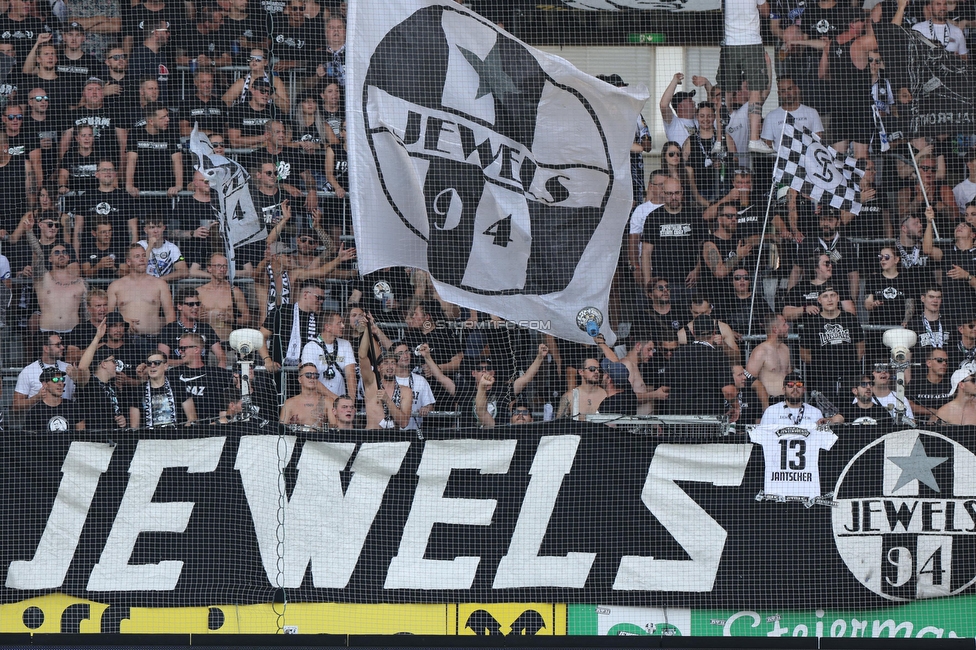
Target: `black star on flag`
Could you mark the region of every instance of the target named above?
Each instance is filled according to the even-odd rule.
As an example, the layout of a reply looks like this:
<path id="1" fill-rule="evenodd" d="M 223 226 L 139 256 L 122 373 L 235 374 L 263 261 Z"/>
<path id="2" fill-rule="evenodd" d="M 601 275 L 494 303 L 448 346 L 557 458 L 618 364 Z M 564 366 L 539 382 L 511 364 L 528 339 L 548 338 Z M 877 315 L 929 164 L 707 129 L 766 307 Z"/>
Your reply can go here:
<path id="1" fill-rule="evenodd" d="M 490 93 L 497 99 L 501 99 L 505 95 L 518 93 L 518 88 L 502 67 L 500 50 L 496 45 L 484 60 L 480 59 L 476 54 L 459 46 L 458 49 L 479 76 L 479 87 L 474 98 L 478 99 Z"/>

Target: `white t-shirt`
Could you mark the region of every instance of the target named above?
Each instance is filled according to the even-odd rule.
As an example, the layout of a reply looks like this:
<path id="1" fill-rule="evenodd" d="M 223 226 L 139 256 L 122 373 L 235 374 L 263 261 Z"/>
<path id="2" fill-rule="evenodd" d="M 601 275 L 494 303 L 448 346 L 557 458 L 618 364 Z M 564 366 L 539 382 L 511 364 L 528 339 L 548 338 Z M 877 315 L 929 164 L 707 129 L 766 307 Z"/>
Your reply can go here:
<path id="1" fill-rule="evenodd" d="M 726 129 L 726 134 L 732 138 L 736 149 L 739 165 L 745 168 L 751 168 L 751 160 L 748 151 L 748 145 L 750 133 L 749 114 L 749 102 L 745 102 L 741 107 L 730 113 L 729 123 Z"/>
<path id="2" fill-rule="evenodd" d="M 763 414 L 760 424 L 767 425 L 786 426 L 790 425 L 801 426 L 816 426 L 818 421 L 823 418 L 822 410 L 806 402 L 799 407 L 793 408 L 788 406 L 784 400 L 768 407 Z M 802 418 L 798 419 L 802 410 Z"/>
<path id="3" fill-rule="evenodd" d="M 888 395 L 881 397 L 875 395 L 874 399 L 891 412 L 896 404 L 897 400 L 895 392 L 891 391 Z M 912 408 L 906 395 L 904 399 L 905 407 L 906 407 L 905 416 L 910 419 L 914 420 L 914 416 Z"/>
<path id="4" fill-rule="evenodd" d="M 954 25 L 947 23 L 940 25 L 934 24 L 930 19 L 911 26 L 913 30 L 919 33 L 936 44 L 942 45 L 947 51 L 961 56 L 968 54 L 965 36 L 961 29 Z"/>
<path id="5" fill-rule="evenodd" d="M 819 453 L 830 449 L 839 438 L 829 430 L 820 430 L 813 426 L 798 426 L 791 424 L 787 426 L 777 425 L 757 426 L 750 433 L 750 440 L 763 447 L 765 474 L 764 491 L 769 494 L 802 497 L 817 497 L 823 493 L 820 483 L 819 470 Z"/>
<path id="6" fill-rule="evenodd" d="M 407 377 L 402 377 L 396 376 L 396 380 L 398 384 L 411 388 L 413 392 L 413 397 L 412 410 L 416 412 L 425 406 L 435 403 L 435 399 L 429 384 L 426 378 L 416 373 L 412 373 Z M 407 426 L 403 428 L 409 430 L 419 430 L 422 424 L 423 418 L 412 415 Z"/>
<path id="7" fill-rule="evenodd" d="M 960 215 L 965 215 L 966 206 L 976 198 L 976 184 L 967 178 L 962 181 L 953 188 L 953 193 Z"/>
<path id="8" fill-rule="evenodd" d="M 769 113 L 764 120 L 762 129 L 761 138 L 773 142 L 772 149 L 778 150 L 787 112 L 783 107 L 778 107 Z M 805 127 L 811 132 L 821 134 L 824 130 L 819 114 L 814 108 L 801 104 L 794 111 L 790 111 L 796 125 Z"/>
<path id="9" fill-rule="evenodd" d="M 647 218 L 651 213 L 663 205 L 650 202 L 644 202 L 636 207 L 631 216 L 629 234 L 642 234 Z"/>
<path id="10" fill-rule="evenodd" d="M 159 278 L 167 275 L 173 272 L 175 264 L 179 261 L 183 259 L 182 253 L 177 245 L 170 241 L 166 240 L 161 247 L 149 250 L 147 240 L 139 240 L 138 243 L 145 249 L 147 249 L 147 264 L 146 273 L 151 276 Z"/>
<path id="11" fill-rule="evenodd" d="M 352 347 L 349 341 L 339 338 L 331 345 L 323 346 L 318 337 L 306 343 L 302 350 L 300 364 L 307 363 L 314 363 L 320 375 L 319 380 L 324 386 L 337 395 L 343 395 L 347 393 L 344 371 L 350 365 L 355 366 L 356 361 Z M 327 378 L 325 374 L 330 365 L 333 373 L 333 378 Z M 335 362 L 330 364 L 325 358 L 335 353 Z"/>
<path id="12" fill-rule="evenodd" d="M 697 128 L 697 124 L 696 120 L 687 118 L 680 118 L 672 111 L 672 118 L 670 124 L 665 124 L 664 129 L 668 140 L 676 142 L 681 146 Z"/>
<path id="13" fill-rule="evenodd" d="M 31 397 L 38 393 L 41 387 L 40 376 L 43 369 L 52 365 L 56 365 L 62 372 L 66 373 L 68 367 L 66 362 L 59 360 L 54 364 L 43 364 L 39 359 L 23 368 L 19 374 L 15 386 L 15 392 Z M 73 398 L 73 393 L 75 385 L 72 379 L 66 376 L 65 386 L 63 398 L 69 400 Z"/>
<path id="14" fill-rule="evenodd" d="M 761 31 L 761 22 L 758 7 L 765 4 L 765 0 L 725 0 L 724 14 L 725 32 L 725 46 L 736 46 L 762 44 Z"/>

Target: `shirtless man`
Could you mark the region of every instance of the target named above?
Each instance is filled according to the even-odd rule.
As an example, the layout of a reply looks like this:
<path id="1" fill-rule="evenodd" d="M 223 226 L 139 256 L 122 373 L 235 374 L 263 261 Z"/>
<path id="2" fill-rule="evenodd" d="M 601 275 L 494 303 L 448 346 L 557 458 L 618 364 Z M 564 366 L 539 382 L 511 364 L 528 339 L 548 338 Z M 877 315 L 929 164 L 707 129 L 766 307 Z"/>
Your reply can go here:
<path id="1" fill-rule="evenodd" d="M 135 334 L 157 336 L 164 325 L 175 321 L 176 317 L 170 287 L 165 280 L 147 275 L 146 270 L 148 258 L 146 250 L 138 242 L 129 246 L 127 258 L 128 275 L 112 282 L 108 287 L 109 312 L 118 309 L 129 324 L 131 332 Z"/>
<path id="2" fill-rule="evenodd" d="M 76 263 L 71 263 L 67 247 L 63 244 L 55 244 L 50 250 L 49 262 L 50 270 L 43 260 L 43 251 L 37 238 L 30 229 L 27 236 L 35 257 L 34 286 L 40 310 L 39 329 L 43 332 L 69 333 L 79 322 L 79 308 L 87 290 L 87 286 L 80 275 L 80 266 Z"/>
<path id="3" fill-rule="evenodd" d="M 330 398 L 318 389 L 319 381 L 319 373 L 315 365 L 311 363 L 304 363 L 298 369 L 298 377 L 300 389 L 299 394 L 286 400 L 280 411 L 279 422 L 283 424 L 321 428 L 330 425 L 329 415 L 333 410 L 334 398 Z"/>
<path id="4" fill-rule="evenodd" d="M 199 316 L 201 321 L 207 323 L 214 329 L 221 341 L 227 341 L 232 331 L 236 329 L 249 326 L 251 322 L 251 314 L 242 290 L 230 284 L 228 280 L 228 260 L 224 255 L 217 253 L 211 255 L 207 269 L 213 280 L 198 287 L 197 292 L 201 302 Z"/>
<path id="5" fill-rule="evenodd" d="M 401 429 L 407 426 L 411 416 L 413 400 L 413 391 L 407 386 L 402 386 L 395 380 L 396 362 L 391 353 L 381 356 L 378 362 L 379 377 L 374 373 L 369 356 L 372 339 L 368 329 L 363 334 L 359 348 L 360 369 L 364 391 L 367 420 L 367 429 Z M 368 322 L 373 323 L 371 316 Z"/>
<path id="6" fill-rule="evenodd" d="M 976 371 L 969 365 L 954 372 L 951 379 L 951 389 L 949 394 L 954 396 L 952 400 L 937 410 L 936 417 L 942 422 L 953 425 L 971 425 L 976 424 L 976 375 Z"/>
<path id="7" fill-rule="evenodd" d="M 752 387 L 760 398 L 763 410 L 769 407 L 770 398 L 783 396 L 783 378 L 792 371 L 789 347 L 785 342 L 789 332 L 789 322 L 780 314 L 769 316 L 766 323 L 767 339 L 753 350 L 746 365 L 746 379 L 752 381 Z"/>
<path id="8" fill-rule="evenodd" d="M 584 362 L 582 368 L 578 370 L 581 380 L 580 386 L 564 393 L 561 399 L 556 418 L 570 417 L 580 420 L 585 420 L 585 415 L 598 413 L 599 406 L 607 396 L 605 389 L 601 386 L 602 380 L 600 365 L 598 361 L 588 357 Z"/>

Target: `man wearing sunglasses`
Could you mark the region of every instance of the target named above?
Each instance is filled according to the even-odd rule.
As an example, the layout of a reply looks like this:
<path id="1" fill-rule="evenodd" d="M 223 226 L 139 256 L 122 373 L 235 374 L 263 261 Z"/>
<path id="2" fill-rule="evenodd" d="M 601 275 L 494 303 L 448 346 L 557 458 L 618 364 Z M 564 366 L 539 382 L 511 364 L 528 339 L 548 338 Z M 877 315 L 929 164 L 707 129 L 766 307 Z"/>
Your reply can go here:
<path id="1" fill-rule="evenodd" d="M 73 402 L 63 399 L 67 376 L 55 367 L 48 367 L 43 370 L 40 376 L 41 388 L 39 394 L 40 398 L 26 413 L 21 428 L 40 434 L 65 433 L 75 430 L 85 430 L 85 421 L 81 412 Z"/>
<path id="2" fill-rule="evenodd" d="M 319 382 L 320 374 L 315 364 L 309 362 L 300 364 L 298 371 L 298 382 L 300 393 L 287 399 L 280 409 L 279 422 L 288 425 L 324 428 L 330 424 L 329 414 L 333 409 L 338 396 L 324 388 Z"/>
<path id="3" fill-rule="evenodd" d="M 234 378 L 231 372 L 220 366 L 207 366 L 204 354 L 207 343 L 200 333 L 188 331 L 180 336 L 176 350 L 180 353 L 181 364 L 178 369 L 178 382 L 188 397 L 193 397 L 198 419 L 217 418 L 223 405 L 221 401 L 223 392 L 234 385 Z"/>
<path id="4" fill-rule="evenodd" d="M 817 407 L 805 402 L 806 383 L 798 372 L 791 372 L 784 379 L 784 400 L 768 407 L 764 412 L 760 422 L 761 425 L 796 426 L 812 427 L 826 422 L 822 411 Z"/>
<path id="5" fill-rule="evenodd" d="M 951 399 L 950 391 L 951 387 L 949 368 L 949 355 L 945 349 L 935 348 L 929 348 L 925 362 L 927 372 L 924 378 L 916 379 L 908 384 L 907 391 L 910 395 L 910 403 L 914 412 L 920 419 L 925 418 L 927 422 L 934 423 L 935 413 Z"/>
<path id="6" fill-rule="evenodd" d="M 217 334 L 210 325 L 200 320 L 201 300 L 195 287 L 179 286 L 176 293 L 176 306 L 178 314 L 177 320 L 164 326 L 159 335 L 158 349 L 169 357 L 171 368 L 184 364 L 184 356 L 179 346 L 181 338 L 191 333 L 199 335 L 203 340 L 203 347 L 200 348 L 198 356 L 205 364 L 208 352 L 215 355 L 217 367 L 226 368 L 226 357 Z"/>
<path id="7" fill-rule="evenodd" d="M 197 415 L 193 397 L 183 391 L 177 374 L 168 368 L 168 358 L 160 352 L 154 351 L 148 355 L 145 363 L 140 365 L 137 371 L 139 375 L 148 377 L 141 390 L 136 395 L 138 406 L 130 406 L 130 424 L 134 429 L 143 426 L 149 428 L 167 426 L 177 426 L 196 421 Z"/>
<path id="8" fill-rule="evenodd" d="M 951 386 L 950 395 L 954 396 L 951 401 L 940 408 L 936 413 L 937 420 L 943 423 L 954 425 L 971 425 L 976 424 L 976 370 L 971 365 L 955 371 L 951 378 Z"/>
<path id="9" fill-rule="evenodd" d="M 586 358 L 578 372 L 581 380 L 579 386 L 563 394 L 556 414 L 556 418 L 570 417 L 575 420 L 585 420 L 585 415 L 599 413 L 600 404 L 607 398 L 607 393 L 602 384 L 602 370 L 597 360 L 592 358 Z"/>

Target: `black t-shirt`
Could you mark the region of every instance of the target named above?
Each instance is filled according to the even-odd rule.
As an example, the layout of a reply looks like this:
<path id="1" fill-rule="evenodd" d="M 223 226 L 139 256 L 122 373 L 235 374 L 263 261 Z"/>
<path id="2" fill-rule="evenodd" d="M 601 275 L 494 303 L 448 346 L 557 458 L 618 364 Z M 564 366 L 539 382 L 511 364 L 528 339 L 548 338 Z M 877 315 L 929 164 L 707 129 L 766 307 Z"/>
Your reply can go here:
<path id="1" fill-rule="evenodd" d="M 908 324 L 908 329 L 913 330 L 918 338 L 916 349 L 925 348 L 925 355 L 932 348 L 949 348 L 958 336 L 956 330 L 947 319 L 941 317 L 933 321 L 926 320 L 923 313 L 916 313 Z"/>
<path id="2" fill-rule="evenodd" d="M 599 411 L 602 414 L 611 414 L 636 415 L 638 406 L 638 402 L 637 395 L 629 385 L 621 388 L 620 392 L 612 396 L 608 397 L 600 404 Z"/>
<path id="3" fill-rule="evenodd" d="M 171 373 L 176 376 L 176 381 L 170 380 L 174 390 L 181 389 L 185 396 L 193 398 L 198 420 L 217 417 L 222 409 L 227 404 L 222 403 L 224 391 L 233 385 L 233 373 L 222 368 L 205 366 L 201 368 L 192 369 L 185 366 L 180 366 Z"/>
<path id="4" fill-rule="evenodd" d="M 724 399 L 722 388 L 732 382 L 728 358 L 722 352 L 703 342 L 694 341 L 686 345 L 681 346 L 674 352 L 665 372 L 661 379 L 661 383 L 670 387 L 669 398 L 662 403 L 662 409 L 671 414 L 680 414 L 720 416 L 724 413 Z"/>
<path id="5" fill-rule="evenodd" d="M 70 60 L 60 51 L 55 71 L 60 81 L 64 83 L 62 87 L 66 94 L 62 99 L 66 101 L 68 105 L 75 105 L 80 98 L 85 84 L 90 77 L 98 76 L 104 64 L 88 54 L 84 54 L 77 60 Z"/>
<path id="6" fill-rule="evenodd" d="M 29 16 L 20 21 L 14 21 L 7 15 L 2 15 L 0 19 L 0 42 L 14 44 L 18 66 L 22 66 L 34 45 L 39 34 L 52 31 L 42 21 L 35 17 Z"/>
<path id="7" fill-rule="evenodd" d="M 251 193 L 253 203 L 260 218 L 269 231 L 283 218 L 282 203 L 290 198 L 288 194 L 279 188 L 278 188 L 274 194 L 269 196 L 255 189 Z M 291 227 L 291 223 L 289 223 L 288 232 L 281 238 L 285 240 L 290 233 Z"/>
<path id="8" fill-rule="evenodd" d="M 6 76 L 0 84 L 0 95 L 3 99 L 5 104 L 10 102 L 10 97 L 16 93 L 17 97 L 20 101 L 24 101 L 24 98 L 33 86 L 21 72 L 21 66 L 15 63 L 13 68 Z"/>
<path id="9" fill-rule="evenodd" d="M 76 192 L 88 192 L 96 190 L 98 186 L 98 182 L 95 176 L 100 159 L 94 150 L 87 156 L 81 156 L 78 148 L 74 146 L 66 152 L 61 162 L 61 169 L 67 170 L 69 175 L 68 184 L 69 189 Z"/>
<path id="10" fill-rule="evenodd" d="M 18 92 L 19 101 L 27 104 L 26 97 L 30 90 L 35 87 L 44 88 L 49 98 L 49 112 L 59 115 L 64 115 L 74 106 L 78 103 L 81 92 L 76 80 L 68 75 L 58 75 L 53 79 L 45 79 L 36 74 L 29 74 L 22 77 L 23 85 Z"/>
<path id="11" fill-rule="evenodd" d="M 152 134 L 144 127 L 134 130 L 129 136 L 127 142 L 127 150 L 136 152 L 138 156 L 134 177 L 135 186 L 142 190 L 165 191 L 176 183 L 172 156 L 180 151 L 179 129 L 172 128 L 172 121 L 169 129 Z"/>
<path id="12" fill-rule="evenodd" d="M 95 139 L 95 151 L 99 156 L 113 161 L 118 170 L 119 166 L 120 144 L 116 132 L 116 128 L 125 128 L 115 111 L 104 105 L 98 109 L 81 108 L 71 112 L 65 128 L 71 128 L 76 126 L 87 125 L 92 126 Z"/>
<path id="13" fill-rule="evenodd" d="M 235 54 L 240 58 L 234 64 L 244 64 L 250 53 L 250 48 L 259 44 L 261 40 L 267 37 L 268 32 L 265 27 L 265 14 L 261 12 L 252 12 L 241 21 L 226 16 L 222 28 L 227 30 L 232 44 L 232 53 L 235 48 L 239 51 Z M 247 47 L 238 45 L 242 39 L 248 40 Z"/>
<path id="14" fill-rule="evenodd" d="M 678 214 L 672 214 L 664 209 L 656 210 L 649 215 L 642 234 L 642 242 L 654 246 L 651 263 L 654 274 L 668 279 L 671 284 L 678 286 L 684 286 L 686 276 L 694 269 L 698 262 L 700 244 L 706 232 L 705 225 L 699 210 L 686 206 Z"/>
<path id="15" fill-rule="evenodd" d="M 191 232 L 218 219 L 217 210 L 219 206 L 215 202 L 200 202 L 191 197 L 183 197 L 176 205 L 175 214 L 178 224 L 178 229 Z M 188 265 L 196 262 L 203 267 L 207 266 L 211 252 L 212 238 L 201 239 L 192 236 L 188 238 L 174 239 L 181 251 Z"/>
<path id="16" fill-rule="evenodd" d="M 872 418 L 877 424 L 882 425 L 890 421 L 890 412 L 883 406 L 875 401 L 869 409 L 862 409 L 853 403 L 844 405 L 840 410 L 845 420 L 845 424 L 852 424 L 861 418 Z"/>
<path id="17" fill-rule="evenodd" d="M 638 339 L 650 339 L 659 344 L 663 342 L 673 342 L 678 340 L 678 332 L 683 329 L 686 318 L 678 315 L 678 310 L 673 304 L 668 314 L 661 314 L 651 309 L 644 311 L 635 325 L 635 334 Z"/>
<path id="18" fill-rule="evenodd" d="M 179 348 L 179 340 L 188 333 L 196 333 L 204 338 L 204 345 L 200 355 L 205 361 L 211 346 L 220 340 L 216 333 L 209 324 L 198 321 L 194 327 L 189 329 L 177 320 L 165 325 L 158 336 L 158 343 L 168 346 L 170 350 L 169 357 L 174 358 L 182 358 Z"/>
<path id="19" fill-rule="evenodd" d="M 265 123 L 273 119 L 280 119 L 280 115 L 273 104 L 268 104 L 265 109 L 258 111 L 251 108 L 249 104 L 240 104 L 232 107 L 229 112 L 227 120 L 227 129 L 238 129 L 243 137 L 247 137 L 263 135 L 265 131 Z"/>
<path id="20" fill-rule="evenodd" d="M 124 249 L 120 262 L 125 260 L 129 239 L 128 220 L 135 217 L 139 216 L 134 207 L 132 197 L 119 187 L 111 192 L 103 192 L 96 189 L 74 199 L 74 213 L 84 217 L 84 232 L 78 233 L 82 249 L 94 240 L 90 234 L 98 217 L 106 217 L 113 227 L 113 244 L 117 244 Z"/>
<path id="21" fill-rule="evenodd" d="M 113 382 L 104 383 L 97 377 L 93 376 L 87 385 L 80 390 L 76 398 L 77 403 L 86 422 L 86 430 L 90 431 L 120 428 L 114 418 L 120 415 L 128 419 L 128 406 L 124 401 L 122 391 L 118 390 Z"/>
<path id="22" fill-rule="evenodd" d="M 113 237 L 107 250 L 103 251 L 97 248 L 94 239 L 89 236 L 82 244 L 80 248 L 79 262 L 83 264 L 87 263 L 94 267 L 105 257 L 114 255 L 115 269 L 101 269 L 91 278 L 113 280 L 118 278 L 117 270 L 119 265 L 124 262 L 128 251 L 125 234 L 117 237 L 113 230 Z"/>
<path id="23" fill-rule="evenodd" d="M 193 123 L 198 123 L 201 130 L 212 133 L 223 133 L 228 109 L 224 103 L 217 97 L 213 97 L 207 102 L 203 102 L 194 93 L 183 102 L 180 109 L 180 119 L 188 121 L 192 129 Z"/>
<path id="24" fill-rule="evenodd" d="M 857 359 L 857 344 L 863 341 L 863 333 L 860 325 L 855 316 L 843 311 L 835 318 L 829 319 L 821 315 L 807 317 L 802 320 L 803 328 L 800 334 L 800 348 L 810 349 L 811 363 L 807 365 L 807 378 L 815 388 L 833 398 L 839 393 L 835 382 L 840 381 L 842 385 L 858 370 Z"/>
<path id="25" fill-rule="evenodd" d="M 151 11 L 142 4 L 136 5 L 124 5 L 122 10 L 123 16 L 123 35 L 133 37 L 134 43 L 140 45 L 148 37 L 151 30 L 160 19 L 168 22 L 169 26 L 171 43 L 178 41 L 181 35 L 181 28 L 186 24 L 185 15 L 181 6 L 169 5 L 158 11 Z"/>
<path id="26" fill-rule="evenodd" d="M 272 54 L 281 60 L 298 62 L 302 64 L 310 60 L 315 60 L 311 41 L 312 33 L 307 22 L 297 27 L 291 26 L 287 21 L 281 20 L 274 25 L 271 48 Z"/>
<path id="27" fill-rule="evenodd" d="M 194 59 L 202 55 L 215 59 L 232 52 L 231 32 L 223 26 L 221 28 L 204 35 L 193 26 L 183 32 L 177 47 L 182 50 L 187 57 Z"/>
<path id="28" fill-rule="evenodd" d="M 22 425 L 23 429 L 35 432 L 40 435 L 49 434 L 56 434 L 73 432 L 77 424 L 83 420 L 83 416 L 76 404 L 68 400 L 63 400 L 57 407 L 50 407 L 42 401 L 36 403 L 26 412 Z"/>
<path id="29" fill-rule="evenodd" d="M 917 404 L 934 411 L 952 400 L 953 396 L 948 394 L 951 388 L 951 368 L 939 383 L 933 384 L 924 375 L 910 382 L 906 388 L 909 399 Z"/>
<path id="30" fill-rule="evenodd" d="M 918 299 L 916 288 L 909 280 L 906 273 L 902 270 L 897 277 L 889 279 L 882 275 L 878 274 L 869 279 L 865 286 L 865 296 L 873 296 L 874 300 L 882 303 L 869 312 L 871 324 L 890 324 L 897 325 L 903 322 L 905 314 L 905 301 L 909 299 L 916 300 Z"/>
<path id="31" fill-rule="evenodd" d="M 148 78 L 156 79 L 159 89 L 159 101 L 168 106 L 169 96 L 169 81 L 171 73 L 171 64 L 166 53 L 166 47 L 155 53 L 140 42 L 133 46 L 129 59 L 129 64 L 127 74 L 139 79 Z"/>
<path id="32" fill-rule="evenodd" d="M 23 216 L 28 208 L 26 186 L 26 157 L 20 157 L 11 157 L 7 163 L 0 167 L 0 194 L 3 198 L 4 210 L 7 216 L 5 220 L 14 225 L 7 230 L 12 233 L 19 219 Z"/>
<path id="33" fill-rule="evenodd" d="M 784 293 L 777 295 L 777 312 L 781 313 L 785 307 L 797 307 L 801 308 L 811 306 L 815 306 L 819 307 L 818 297 L 822 288 L 827 285 L 834 286 L 831 282 L 820 285 L 815 285 L 809 282 L 802 282 Z"/>
<path id="34" fill-rule="evenodd" d="M 956 280 L 944 275 L 954 266 L 958 266 L 971 275 L 976 275 L 976 248 L 966 251 L 959 250 L 953 245 L 945 245 L 943 249 L 943 258 L 941 264 L 943 271 L 942 291 L 943 291 L 942 313 L 952 321 L 952 327 L 956 327 L 961 322 L 969 322 L 964 319 L 972 318 L 976 307 L 976 299 L 969 283 L 963 280 Z"/>
<path id="35" fill-rule="evenodd" d="M 183 424 L 186 420 L 186 414 L 183 408 L 183 403 L 193 397 L 180 387 L 184 385 L 179 378 L 179 373 L 177 369 L 171 369 L 166 372 L 166 378 L 168 385 L 153 388 L 148 381 L 139 387 L 139 392 L 135 395 L 140 401 L 141 419 L 140 424 L 144 426 L 163 426 Z"/>

